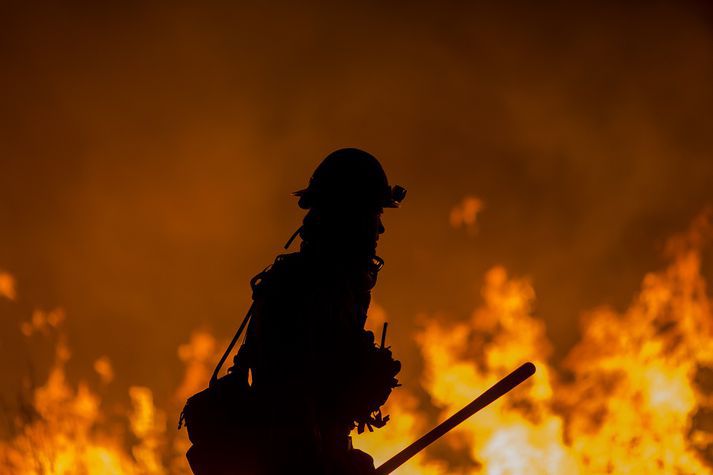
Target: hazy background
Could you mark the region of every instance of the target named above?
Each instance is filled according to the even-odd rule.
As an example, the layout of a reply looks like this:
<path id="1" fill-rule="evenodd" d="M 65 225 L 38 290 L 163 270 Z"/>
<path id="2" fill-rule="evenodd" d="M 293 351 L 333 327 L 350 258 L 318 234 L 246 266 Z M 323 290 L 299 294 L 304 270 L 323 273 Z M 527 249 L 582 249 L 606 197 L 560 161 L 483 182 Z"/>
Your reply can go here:
<path id="1" fill-rule="evenodd" d="M 89 376 L 93 359 L 105 354 L 114 362 L 117 388 L 128 382 L 153 386 L 161 399 L 170 395 L 182 372 L 175 350 L 195 328 L 207 328 L 228 339 L 249 303 L 249 278 L 271 262 L 303 216 L 290 192 L 302 187 L 321 158 L 335 148 L 356 145 L 380 157 L 391 180 L 409 188 L 403 209 L 387 211 L 380 253 L 387 262 L 374 295 L 392 320 L 390 339 L 406 363 L 405 378 L 412 382 L 420 366 L 409 336 L 418 313 L 438 313 L 438 318 L 466 318 L 477 303 L 484 270 L 502 263 L 515 275 L 531 277 L 538 295 L 537 313 L 544 318 L 559 359 L 578 338 L 579 312 L 600 304 L 624 308 L 646 272 L 663 266 L 662 243 L 713 200 L 713 11 L 707 2 L 666 2 L 523 5 L 362 1 L 351 4 L 264 3 L 100 3 L 77 6 L 3 1 L 0 30 L 0 269 L 17 277 L 17 304 L 0 299 L 0 366 L 2 393 L 11 397 L 20 378 L 34 366 L 44 368 L 41 339 L 25 340 L 18 327 L 37 308 L 64 307 L 73 355 L 70 371 Z M 485 201 L 476 236 L 449 226 L 449 211 L 469 194 Z"/>

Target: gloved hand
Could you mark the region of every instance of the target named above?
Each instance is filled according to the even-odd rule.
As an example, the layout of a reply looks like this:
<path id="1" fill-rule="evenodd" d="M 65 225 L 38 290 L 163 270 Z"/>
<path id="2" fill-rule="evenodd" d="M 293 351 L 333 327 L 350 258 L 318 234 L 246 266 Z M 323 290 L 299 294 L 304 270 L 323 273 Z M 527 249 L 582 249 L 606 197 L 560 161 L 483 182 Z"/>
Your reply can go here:
<path id="1" fill-rule="evenodd" d="M 374 411 L 385 403 L 393 388 L 399 385 L 396 376 L 401 368 L 400 362 L 394 359 L 390 349 L 373 346 L 367 350 L 363 356 L 362 365 L 362 386 L 360 390 L 366 393 L 370 411 Z"/>
<path id="2" fill-rule="evenodd" d="M 399 386 L 396 377 L 401 368 L 400 362 L 394 359 L 389 348 L 376 346 L 373 342 L 373 333 L 365 332 L 361 335 L 362 343 L 355 361 L 359 363 L 351 373 L 351 386 L 346 400 L 349 414 L 352 415 L 355 424 L 360 434 L 367 426 L 371 431 L 373 427 L 382 427 L 388 420 L 388 416 L 381 417 L 380 407 L 385 403 L 394 387 Z"/>

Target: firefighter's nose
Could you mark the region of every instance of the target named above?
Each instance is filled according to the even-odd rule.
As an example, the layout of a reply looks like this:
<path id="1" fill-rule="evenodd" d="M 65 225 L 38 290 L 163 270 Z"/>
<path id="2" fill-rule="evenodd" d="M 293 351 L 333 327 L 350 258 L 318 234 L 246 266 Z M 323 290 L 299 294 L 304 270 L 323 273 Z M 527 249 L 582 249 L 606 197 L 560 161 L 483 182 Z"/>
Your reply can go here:
<path id="1" fill-rule="evenodd" d="M 379 217 L 378 224 L 378 234 L 382 234 L 385 232 L 385 228 L 381 219 Z"/>

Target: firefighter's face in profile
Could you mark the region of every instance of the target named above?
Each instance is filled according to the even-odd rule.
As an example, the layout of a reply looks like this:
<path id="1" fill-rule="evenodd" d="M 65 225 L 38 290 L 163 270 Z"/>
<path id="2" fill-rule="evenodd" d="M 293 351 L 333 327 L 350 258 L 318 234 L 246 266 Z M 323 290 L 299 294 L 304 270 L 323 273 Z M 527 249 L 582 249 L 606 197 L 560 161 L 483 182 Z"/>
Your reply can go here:
<path id="1" fill-rule="evenodd" d="M 383 210 L 379 210 L 378 214 L 376 216 L 376 240 L 378 241 L 380 235 L 384 233 L 385 232 L 385 228 L 382 221 L 382 216 Z"/>
<path id="2" fill-rule="evenodd" d="M 344 253 L 350 255 L 364 255 L 373 256 L 376 252 L 377 242 L 381 234 L 386 231 L 382 221 L 382 208 L 343 207 L 319 210 L 319 220 L 328 225 L 323 228 L 326 233 L 325 238 Z"/>
<path id="3" fill-rule="evenodd" d="M 363 246 L 368 254 L 372 255 L 376 253 L 377 242 L 381 234 L 385 233 L 385 228 L 382 221 L 382 208 L 375 210 L 365 210 L 361 212 L 355 213 L 354 228 L 352 231 L 357 238 L 357 244 L 360 248 Z"/>

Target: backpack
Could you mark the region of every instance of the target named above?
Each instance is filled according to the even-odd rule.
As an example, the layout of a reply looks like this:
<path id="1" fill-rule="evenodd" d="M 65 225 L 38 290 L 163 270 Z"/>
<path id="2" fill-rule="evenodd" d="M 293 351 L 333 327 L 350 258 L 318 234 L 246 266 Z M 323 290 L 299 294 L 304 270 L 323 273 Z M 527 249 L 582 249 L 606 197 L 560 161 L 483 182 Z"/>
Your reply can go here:
<path id="1" fill-rule="evenodd" d="M 218 375 L 223 365 L 237 343 L 251 318 L 255 305 L 254 301 L 259 287 L 272 266 L 270 266 L 250 281 L 253 292 L 253 303 L 214 370 L 207 388 L 188 399 L 179 418 L 178 429 L 185 425 L 192 445 L 186 455 L 191 469 L 195 475 L 245 475 L 257 473 L 259 448 L 256 435 L 259 429 L 258 411 L 254 392 L 249 382 L 249 369 L 245 362 L 246 358 L 241 356 L 246 347 L 242 345 L 234 360 L 235 364 L 229 369 L 227 374 L 219 378 Z"/>

